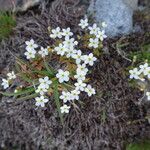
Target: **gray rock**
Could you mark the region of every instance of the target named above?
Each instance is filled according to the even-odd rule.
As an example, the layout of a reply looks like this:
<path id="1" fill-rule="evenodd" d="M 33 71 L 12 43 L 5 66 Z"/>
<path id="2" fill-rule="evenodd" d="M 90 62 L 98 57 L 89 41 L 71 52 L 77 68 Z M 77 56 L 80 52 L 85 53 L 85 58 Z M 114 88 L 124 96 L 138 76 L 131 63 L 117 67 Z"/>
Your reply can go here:
<path id="1" fill-rule="evenodd" d="M 40 1 L 43 1 L 41 0 L 0 0 L 0 10 L 4 10 L 8 11 L 6 10 L 17 11 L 26 11 L 27 9 L 36 5 L 39 4 Z"/>
<path id="2" fill-rule="evenodd" d="M 91 0 L 91 2 L 88 11 L 89 12 L 93 14 L 96 20 L 96 22 L 100 22 L 105 21 L 107 24 L 106 32 L 107 36 L 112 37 L 116 36 L 130 33 L 131 30 L 132 32 L 133 24 L 133 19 L 132 21 L 133 14 L 133 10 L 136 9 L 137 5 L 137 0 Z"/>

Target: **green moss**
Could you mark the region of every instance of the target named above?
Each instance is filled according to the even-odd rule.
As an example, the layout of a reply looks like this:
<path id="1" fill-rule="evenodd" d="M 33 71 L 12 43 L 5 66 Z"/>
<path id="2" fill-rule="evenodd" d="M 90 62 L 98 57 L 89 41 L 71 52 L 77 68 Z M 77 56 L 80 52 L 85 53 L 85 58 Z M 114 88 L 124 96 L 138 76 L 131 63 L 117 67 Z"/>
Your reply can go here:
<path id="1" fill-rule="evenodd" d="M 0 12 L 0 41 L 3 39 L 7 38 L 12 32 L 13 28 L 16 24 L 16 20 L 15 19 L 14 14 L 13 14 L 9 12 Z"/>
<path id="2" fill-rule="evenodd" d="M 134 62 L 137 63 L 146 62 L 150 63 L 150 44 L 147 44 L 142 46 L 140 51 L 132 52 L 129 54 L 129 58 L 133 60 L 134 58 Z"/>
<path id="3" fill-rule="evenodd" d="M 127 146 L 126 150 L 150 150 L 150 141 L 145 141 L 141 143 L 132 143 Z"/>

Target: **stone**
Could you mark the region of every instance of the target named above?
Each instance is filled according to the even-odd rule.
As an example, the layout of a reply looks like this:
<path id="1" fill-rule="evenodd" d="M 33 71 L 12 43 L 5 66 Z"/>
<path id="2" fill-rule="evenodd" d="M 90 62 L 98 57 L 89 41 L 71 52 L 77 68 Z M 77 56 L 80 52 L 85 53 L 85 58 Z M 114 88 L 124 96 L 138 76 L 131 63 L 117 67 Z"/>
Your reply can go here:
<path id="1" fill-rule="evenodd" d="M 26 11 L 27 9 L 32 7 L 38 4 L 39 4 L 40 1 L 43 1 L 41 0 L 0 0 L 0 10 L 4 10 L 9 11 L 7 10 L 16 11 Z"/>
<path id="2" fill-rule="evenodd" d="M 96 22 L 106 22 L 108 26 L 107 25 L 106 32 L 107 36 L 112 37 L 118 36 L 121 35 L 128 34 L 132 31 L 133 27 L 133 12 L 137 7 L 137 0 L 91 0 L 88 10 L 89 13 L 94 15 Z"/>

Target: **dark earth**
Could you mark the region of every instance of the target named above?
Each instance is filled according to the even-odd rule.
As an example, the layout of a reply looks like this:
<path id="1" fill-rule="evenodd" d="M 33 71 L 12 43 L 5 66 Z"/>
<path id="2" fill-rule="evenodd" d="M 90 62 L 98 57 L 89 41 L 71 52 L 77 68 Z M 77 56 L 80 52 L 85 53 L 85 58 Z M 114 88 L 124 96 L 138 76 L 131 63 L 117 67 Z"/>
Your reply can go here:
<path id="1" fill-rule="evenodd" d="M 139 102 L 143 95 L 137 88 L 132 88 L 129 83 L 128 76 L 126 70 L 131 64 L 131 63 L 127 56 L 130 51 L 141 51 L 141 45 L 145 45 L 150 43 L 150 22 L 149 9 L 145 11 L 136 11 L 134 17 L 134 25 L 138 27 L 138 31 L 127 36 L 119 37 L 112 39 L 107 39 L 104 43 L 104 51 L 93 68 L 93 73 L 90 75 L 92 86 L 96 88 L 97 95 L 90 98 L 83 95 L 81 99 L 84 105 L 78 104 L 81 109 L 80 110 L 72 109 L 69 115 L 65 116 L 64 126 L 61 125 L 53 98 L 50 101 L 44 109 L 35 109 L 34 100 L 22 101 L 16 101 L 15 98 L 0 97 L 0 149 L 5 150 L 124 150 L 127 143 L 145 140 L 150 138 L 150 126 L 147 117 L 150 116 L 149 103 L 144 100 L 139 104 Z M 49 26 L 54 27 L 58 26 L 65 27 L 69 27 L 73 28 L 74 32 L 80 33 L 80 32 L 77 26 L 80 19 L 84 16 L 86 9 L 86 5 L 78 0 L 55 0 L 52 4 L 47 1 L 41 5 L 32 8 L 26 12 L 17 14 L 17 25 L 9 39 L 2 41 L 0 45 L 0 76 L 3 77 L 10 70 L 12 70 L 15 60 L 14 55 L 23 56 L 24 50 L 24 42 L 32 37 L 35 41 L 41 45 L 46 46 L 51 44 L 47 28 Z M 119 49 L 117 47 L 117 43 L 126 44 L 126 45 Z M 144 6 L 147 5 L 146 1 L 141 1 L 140 4 Z"/>

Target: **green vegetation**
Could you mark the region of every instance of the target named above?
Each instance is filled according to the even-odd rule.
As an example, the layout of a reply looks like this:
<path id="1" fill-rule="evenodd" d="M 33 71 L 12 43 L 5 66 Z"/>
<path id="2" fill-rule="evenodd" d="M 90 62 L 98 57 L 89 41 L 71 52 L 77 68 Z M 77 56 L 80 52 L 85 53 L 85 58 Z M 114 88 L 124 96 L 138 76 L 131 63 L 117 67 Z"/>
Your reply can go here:
<path id="1" fill-rule="evenodd" d="M 146 44 L 142 46 L 140 51 L 132 52 L 129 54 L 129 58 L 133 60 L 134 64 L 136 61 L 136 64 L 139 63 L 147 61 L 149 64 L 150 62 L 150 44 Z"/>
<path id="2" fill-rule="evenodd" d="M 150 141 L 145 141 L 141 143 L 132 143 L 127 146 L 126 150 L 150 150 Z"/>
<path id="3" fill-rule="evenodd" d="M 0 12 L 0 41 L 3 39 L 7 38 L 12 32 L 13 27 L 16 25 L 16 21 L 13 13 L 7 12 Z"/>

